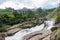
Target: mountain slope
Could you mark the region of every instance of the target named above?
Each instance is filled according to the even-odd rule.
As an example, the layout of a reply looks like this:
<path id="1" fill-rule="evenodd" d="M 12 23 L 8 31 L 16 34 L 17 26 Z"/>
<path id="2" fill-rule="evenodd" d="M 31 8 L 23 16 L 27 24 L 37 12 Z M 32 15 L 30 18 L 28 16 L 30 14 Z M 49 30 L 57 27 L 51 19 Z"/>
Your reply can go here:
<path id="1" fill-rule="evenodd" d="M 7 14 L 8 16 L 13 17 L 13 11 L 11 10 L 4 9 L 0 9 L 0 14 Z"/>
<path id="2" fill-rule="evenodd" d="M 56 18 L 59 16 L 60 16 L 60 7 L 57 7 L 54 11 L 47 16 L 47 17 Z"/>

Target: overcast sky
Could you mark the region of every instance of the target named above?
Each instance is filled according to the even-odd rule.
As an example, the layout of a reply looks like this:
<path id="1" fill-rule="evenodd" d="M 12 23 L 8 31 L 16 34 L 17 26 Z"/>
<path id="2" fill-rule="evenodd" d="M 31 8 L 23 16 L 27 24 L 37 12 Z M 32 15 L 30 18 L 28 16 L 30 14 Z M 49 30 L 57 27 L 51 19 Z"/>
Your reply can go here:
<path id="1" fill-rule="evenodd" d="M 20 9 L 24 7 L 32 9 L 33 8 L 40 8 L 38 7 L 47 8 L 52 8 L 57 7 L 60 2 L 60 0 L 0 0 L 0 8 L 4 8 L 3 9 L 10 7 L 16 9 Z"/>

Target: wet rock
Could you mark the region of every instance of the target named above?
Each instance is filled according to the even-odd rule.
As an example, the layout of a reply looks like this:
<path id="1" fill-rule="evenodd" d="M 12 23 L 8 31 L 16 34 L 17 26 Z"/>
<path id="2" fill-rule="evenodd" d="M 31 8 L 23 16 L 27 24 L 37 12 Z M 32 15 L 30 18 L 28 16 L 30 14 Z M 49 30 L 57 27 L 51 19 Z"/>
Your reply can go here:
<path id="1" fill-rule="evenodd" d="M 4 32 L 0 32 L 0 40 L 5 40 L 6 33 Z"/>

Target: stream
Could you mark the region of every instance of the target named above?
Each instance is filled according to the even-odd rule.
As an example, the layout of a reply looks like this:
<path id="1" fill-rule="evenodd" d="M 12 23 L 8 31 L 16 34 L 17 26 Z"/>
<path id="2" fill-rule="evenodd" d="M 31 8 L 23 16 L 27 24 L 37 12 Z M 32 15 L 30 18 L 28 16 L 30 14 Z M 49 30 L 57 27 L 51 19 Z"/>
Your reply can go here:
<path id="1" fill-rule="evenodd" d="M 46 25 L 44 28 L 44 23 L 38 26 L 33 27 L 29 29 L 23 29 L 15 34 L 16 35 L 10 36 L 5 38 L 5 40 L 22 40 L 24 36 L 28 34 L 36 31 L 43 30 L 44 29 L 49 30 L 53 27 L 54 27 L 55 20 L 54 19 L 50 19 L 50 20 L 45 21 Z"/>

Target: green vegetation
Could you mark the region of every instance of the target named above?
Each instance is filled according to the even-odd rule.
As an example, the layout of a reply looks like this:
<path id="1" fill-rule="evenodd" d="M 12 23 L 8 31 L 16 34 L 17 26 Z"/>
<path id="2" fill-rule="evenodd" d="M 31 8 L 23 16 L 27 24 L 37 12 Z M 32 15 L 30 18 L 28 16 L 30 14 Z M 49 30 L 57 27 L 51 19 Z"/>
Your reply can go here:
<path id="1" fill-rule="evenodd" d="M 6 32 L 7 30 L 6 29 L 6 25 L 2 23 L 0 23 L 0 32 Z"/>
<path id="2" fill-rule="evenodd" d="M 60 17 L 59 15 L 56 19 L 56 24 L 59 24 L 60 22 Z"/>
<path id="3" fill-rule="evenodd" d="M 57 39 L 59 40 L 60 38 L 60 28 L 53 30 L 52 33 L 53 34 L 57 32 L 58 34 L 57 35 Z"/>
<path id="4" fill-rule="evenodd" d="M 58 23 L 59 22 L 60 23 L 60 18 L 59 18 L 60 17 L 60 6 L 56 8 L 53 8 L 53 9 L 42 9 L 42 8 L 38 8 L 33 10 L 33 9 L 27 9 L 27 8 L 24 8 L 20 10 L 15 10 L 11 8 L 6 8 L 6 9 L 0 9 L 0 25 L 2 25 L 2 26 L 0 26 L 1 27 L 3 28 L 4 26 L 3 25 L 14 25 L 19 23 L 26 22 L 26 21 L 33 21 L 34 22 L 35 19 L 37 22 L 38 23 L 39 18 L 45 18 L 47 16 L 47 17 L 57 18 L 56 23 Z M 54 10 L 54 11 L 53 10 Z M 53 11 L 53 12 L 52 11 Z M 48 16 L 47 15 L 48 15 Z M 35 23 L 36 23 L 36 22 Z"/>
<path id="5" fill-rule="evenodd" d="M 27 9 L 27 7 L 25 11 L 24 9 L 22 10 L 15 10 L 11 8 L 6 8 L 8 9 L 0 9 L 0 19 L 3 24 L 9 25 L 13 25 L 26 21 L 31 21 L 37 19 L 41 17 L 44 17 L 48 14 L 46 10 L 39 8 L 35 10 Z"/>
<path id="6" fill-rule="evenodd" d="M 26 9 L 19 10 L 15 10 L 11 8 L 8 8 L 4 9 L 0 9 L 0 28 L 1 30 L 0 31 L 4 31 L 2 30 L 6 28 L 6 25 L 13 25 L 24 22 L 28 21 L 32 21 L 35 20 L 38 21 L 35 19 L 39 19 L 41 17 L 45 17 L 48 13 L 46 12 L 48 11 L 40 8 L 39 8 L 35 10 L 24 8 Z"/>
<path id="7" fill-rule="evenodd" d="M 52 34 L 56 33 L 57 31 L 58 33 L 57 37 L 58 35 L 57 39 L 60 40 L 60 27 L 59 29 L 60 26 L 58 24 L 60 24 L 60 5 L 56 8 L 55 8 L 53 12 L 49 13 L 47 17 L 54 18 L 56 18 L 56 23 L 55 21 L 56 25 L 58 25 L 57 28 L 58 29 L 54 29 L 53 27 L 52 31 Z M 58 28 L 58 26 L 59 26 L 59 27 Z"/>
<path id="8" fill-rule="evenodd" d="M 56 18 L 56 24 L 60 23 L 60 3 L 59 6 L 56 8 L 55 8 L 53 12 L 49 13 L 47 17 L 54 18 Z"/>
<path id="9" fill-rule="evenodd" d="M 60 7 L 57 7 L 53 12 L 48 15 L 48 17 L 54 18 L 58 18 L 56 17 L 60 16 L 60 10 L 59 12 L 60 8 Z"/>
<path id="10" fill-rule="evenodd" d="M 58 31 L 58 39 L 60 39 L 60 29 L 58 29 L 57 33 Z"/>
<path id="11" fill-rule="evenodd" d="M 10 16 L 11 17 L 13 17 L 12 13 L 14 12 L 11 10 L 4 9 L 0 9 L 0 14 L 6 14 Z"/>

